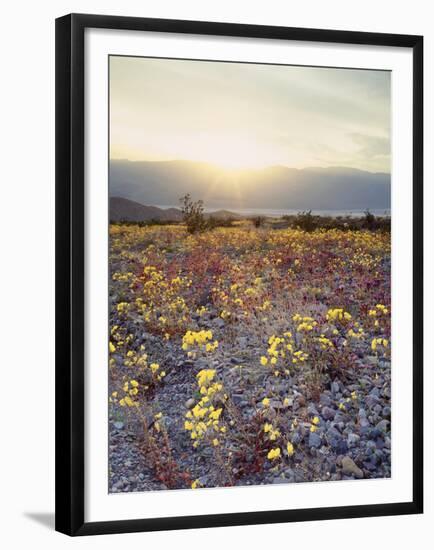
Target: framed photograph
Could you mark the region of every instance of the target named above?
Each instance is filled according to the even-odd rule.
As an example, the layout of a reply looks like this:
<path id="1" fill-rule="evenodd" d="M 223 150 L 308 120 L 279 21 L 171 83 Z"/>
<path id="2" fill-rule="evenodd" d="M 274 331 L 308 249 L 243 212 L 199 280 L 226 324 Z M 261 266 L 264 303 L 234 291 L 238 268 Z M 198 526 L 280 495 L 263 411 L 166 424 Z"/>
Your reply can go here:
<path id="1" fill-rule="evenodd" d="M 422 92 L 423 38 L 418 36 L 73 14 L 56 20 L 56 529 L 69 535 L 82 535 L 421 513 L 423 508 L 422 391 Z"/>

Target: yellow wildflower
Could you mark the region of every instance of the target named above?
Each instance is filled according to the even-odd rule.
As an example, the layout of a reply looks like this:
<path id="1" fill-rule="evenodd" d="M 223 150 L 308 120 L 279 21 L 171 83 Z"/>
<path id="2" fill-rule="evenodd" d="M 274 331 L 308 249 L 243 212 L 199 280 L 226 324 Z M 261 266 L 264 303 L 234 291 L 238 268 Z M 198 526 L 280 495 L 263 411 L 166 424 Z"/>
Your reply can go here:
<path id="1" fill-rule="evenodd" d="M 289 456 L 292 456 L 294 452 L 294 447 L 292 443 L 290 442 L 288 442 L 287 445 L 287 452 Z"/>
<path id="2" fill-rule="evenodd" d="M 268 452 L 267 457 L 270 460 L 274 460 L 280 457 L 281 451 L 279 447 L 272 449 Z"/>

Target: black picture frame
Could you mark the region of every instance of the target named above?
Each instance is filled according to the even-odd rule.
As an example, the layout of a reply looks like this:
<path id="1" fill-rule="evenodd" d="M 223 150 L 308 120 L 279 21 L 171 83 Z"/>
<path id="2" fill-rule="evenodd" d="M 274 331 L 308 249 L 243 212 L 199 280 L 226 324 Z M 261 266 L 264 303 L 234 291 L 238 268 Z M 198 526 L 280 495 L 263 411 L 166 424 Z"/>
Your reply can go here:
<path id="1" fill-rule="evenodd" d="M 423 326 L 423 49 L 423 36 L 418 36 L 237 24 L 78 14 L 70 14 L 56 20 L 56 500 L 56 530 L 71 536 L 256 524 L 412 514 L 423 513 Z M 84 122 L 84 57 L 85 53 L 84 34 L 86 28 L 114 29 L 287 40 L 412 48 L 413 54 L 413 331 L 413 498 L 408 502 L 226 514 L 126 520 L 86 523 L 85 518 L 84 363 L 84 249 L 85 235 L 84 212 Z"/>

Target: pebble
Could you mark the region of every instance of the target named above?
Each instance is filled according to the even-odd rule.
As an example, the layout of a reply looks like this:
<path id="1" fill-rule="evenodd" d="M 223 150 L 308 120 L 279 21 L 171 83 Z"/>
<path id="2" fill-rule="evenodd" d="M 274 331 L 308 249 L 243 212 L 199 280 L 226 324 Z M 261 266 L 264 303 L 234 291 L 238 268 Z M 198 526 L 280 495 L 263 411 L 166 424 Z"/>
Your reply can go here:
<path id="1" fill-rule="evenodd" d="M 326 420 L 332 420 L 335 418 L 336 412 L 336 411 L 331 408 L 327 406 L 324 406 L 321 411 L 321 416 Z"/>
<path id="2" fill-rule="evenodd" d="M 339 382 L 333 381 L 331 385 L 331 391 L 336 394 L 340 392 L 340 387 L 338 383 Z"/>
<path id="3" fill-rule="evenodd" d="M 383 419 L 376 425 L 376 429 L 380 430 L 383 432 L 385 432 L 389 430 L 389 426 L 390 424 L 389 420 L 385 419 Z"/>
<path id="4" fill-rule="evenodd" d="M 232 396 L 232 400 L 234 404 L 238 406 L 240 405 L 243 400 L 244 402 L 244 396 L 241 394 L 233 394 Z"/>
<path id="5" fill-rule="evenodd" d="M 291 442 L 295 445 L 296 445 L 300 444 L 303 438 L 299 431 L 295 432 L 294 432 L 291 437 Z"/>
<path id="6" fill-rule="evenodd" d="M 348 436 L 347 441 L 348 446 L 350 449 L 358 446 L 360 440 L 360 436 L 356 434 L 352 433 L 351 432 Z"/>
<path id="7" fill-rule="evenodd" d="M 315 432 L 310 432 L 309 437 L 309 441 L 308 443 L 310 448 L 318 448 L 321 446 L 322 442 L 321 437 Z"/>
<path id="8" fill-rule="evenodd" d="M 328 394 L 324 393 L 323 392 L 320 396 L 320 402 L 322 405 L 329 406 L 332 404 L 332 400 L 330 396 Z"/>
<path id="9" fill-rule="evenodd" d="M 391 416 L 391 408 L 389 406 L 385 406 L 382 411 L 382 416 L 385 418 L 390 418 Z"/>
<path id="10" fill-rule="evenodd" d="M 363 472 L 355 463 L 350 456 L 345 456 L 342 460 L 342 472 L 347 475 L 352 475 L 356 478 L 361 480 L 364 476 Z"/>

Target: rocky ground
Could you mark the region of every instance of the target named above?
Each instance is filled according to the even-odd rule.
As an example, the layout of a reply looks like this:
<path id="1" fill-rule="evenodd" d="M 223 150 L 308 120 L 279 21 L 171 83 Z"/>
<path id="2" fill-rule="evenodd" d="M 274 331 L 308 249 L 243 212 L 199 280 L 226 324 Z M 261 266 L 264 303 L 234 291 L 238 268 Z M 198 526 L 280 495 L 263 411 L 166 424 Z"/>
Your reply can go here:
<path id="1" fill-rule="evenodd" d="M 162 345 L 153 335 L 144 334 L 142 338 L 168 368 L 164 384 L 157 391 L 153 400 L 154 409 L 162 413 L 172 446 L 173 455 L 191 475 L 191 479 L 199 479 L 202 486 L 211 487 L 219 484 L 220 475 L 215 472 L 212 449 L 206 446 L 191 452 L 191 443 L 184 429 L 184 416 L 194 403 L 191 390 L 195 387 L 195 375 L 203 368 L 214 368 L 226 387 L 235 389 L 230 398 L 244 421 L 249 422 L 264 395 L 274 394 L 269 406 L 271 415 L 284 413 L 288 423 L 295 418 L 299 419 L 298 426 L 292 431 L 291 438 L 295 451 L 290 464 L 278 469 L 270 462 L 264 462 L 264 472 L 242 476 L 235 484 L 244 485 L 387 477 L 391 476 L 391 449 L 390 364 L 389 360 L 379 361 L 374 355 L 361 359 L 349 369 L 347 385 L 336 379 L 330 382 L 320 395 L 318 402 L 310 402 L 305 398 L 306 388 L 302 375 L 291 377 L 278 383 L 272 380 L 272 386 L 268 392 L 266 377 L 259 367 L 243 366 L 243 358 L 251 355 L 258 356 L 261 352 L 244 337 L 237 338 L 238 345 L 233 351 L 210 361 L 204 359 L 194 362 L 187 359 L 171 343 Z M 110 492 L 144 491 L 168 488 L 159 482 L 141 450 L 141 437 L 124 421 L 111 417 L 110 422 Z M 310 432 L 310 419 L 316 416 L 320 419 L 316 432 Z M 290 399 L 286 407 L 283 403 L 284 396 Z M 357 396 L 355 401 L 350 397 L 354 391 Z"/>
<path id="2" fill-rule="evenodd" d="M 258 247 L 258 234 L 243 235 L 245 251 L 231 233 L 216 234 L 212 260 L 215 270 L 217 249 L 221 246 L 217 260 L 224 263 L 232 253 L 237 286 L 243 289 L 244 311 L 233 310 L 230 318 L 210 290 L 215 278 L 209 284 L 205 278 L 210 269 L 210 260 L 201 272 L 205 248 L 200 236 L 192 245 L 190 236 L 179 244 L 171 237 L 158 232 L 158 239 L 165 240 L 159 249 L 154 246 L 157 236 L 141 228 L 133 235 L 125 233 L 120 240 L 112 239 L 112 287 L 110 392 L 109 433 L 110 493 L 230 485 L 252 485 L 354 479 L 385 478 L 391 476 L 391 366 L 389 350 L 376 348 L 374 339 L 390 336 L 390 261 L 384 236 L 333 234 L 331 239 L 314 234 L 301 236 L 298 232 L 283 253 L 277 233 L 260 233 L 263 249 L 256 253 L 249 247 L 252 239 Z M 220 424 L 225 430 L 215 447 L 207 436 L 196 447 L 185 427 L 186 418 L 202 397 L 198 390 L 197 374 L 204 369 L 215 371 L 214 379 L 223 385 Z M 281 333 L 291 329 L 293 348 L 308 351 L 311 358 L 284 374 L 272 370 L 267 350 L 270 336 Z M 182 347 L 182 336 L 187 328 L 197 331 L 210 331 L 213 340 L 219 342 L 217 351 L 190 353 Z M 337 368 L 327 368 L 313 385 L 313 357 L 329 351 L 314 350 L 324 333 L 329 336 Z M 132 308 L 133 299 L 149 289 L 149 281 L 141 274 L 151 262 L 163 276 L 153 278 L 157 290 L 148 300 L 157 305 L 151 316 L 138 300 Z M 177 275 L 176 263 L 189 266 L 189 284 L 172 293 L 160 283 Z M 139 389 L 132 407 L 120 406 L 123 385 L 133 377 L 139 382 Z M 147 351 L 146 373 L 153 362 L 164 375 L 148 387 L 137 358 Z M 335 303 L 348 305 L 350 322 L 325 320 L 330 307 Z M 186 328 L 169 333 L 170 313 L 180 295 L 186 299 L 181 313 L 173 314 L 173 323 L 181 316 Z M 309 333 L 291 315 L 299 311 L 316 319 Z M 246 305 L 254 284 L 251 279 L 253 269 L 260 272 L 256 302 Z M 228 296 L 235 285 L 230 280 L 220 284 Z M 267 307 L 266 318 L 262 312 L 277 295 L 281 301 Z M 322 280 L 326 267 L 333 276 Z M 345 259 L 351 252 L 353 267 Z M 279 457 L 268 454 L 279 448 Z M 336 261 L 341 255 L 344 259 L 337 268 Z M 269 436 L 275 428 L 277 435 L 274 440 Z M 290 271 L 290 281 L 281 285 Z M 265 354 L 268 366 L 260 363 Z M 357 337 L 363 326 L 363 337 Z M 299 244 L 303 238 L 304 250 Z"/>

